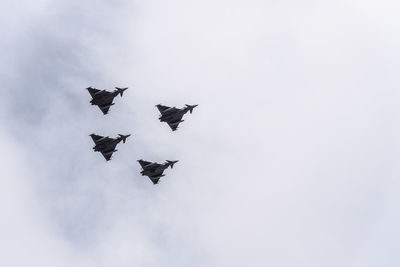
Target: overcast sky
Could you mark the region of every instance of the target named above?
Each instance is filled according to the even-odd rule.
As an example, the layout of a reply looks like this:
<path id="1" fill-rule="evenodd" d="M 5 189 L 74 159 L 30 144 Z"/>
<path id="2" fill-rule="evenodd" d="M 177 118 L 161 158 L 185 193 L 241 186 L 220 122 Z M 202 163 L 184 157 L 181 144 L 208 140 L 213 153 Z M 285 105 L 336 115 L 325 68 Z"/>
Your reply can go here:
<path id="1" fill-rule="evenodd" d="M 2 104 L 0 108 L 0 139 L 3 145 L 0 160 L 0 265 L 10 267 L 36 266 L 41 267 L 122 267 L 135 266 L 158 267 L 219 267 L 223 266 L 328 267 L 399 267 L 400 215 L 398 206 L 400 199 L 400 81 L 400 2 L 393 0 L 316 1 L 312 0 L 213 0 L 191 1 L 178 0 L 94 1 L 4 1 L 0 4 L 0 60 L 0 75 Z M 156 105 L 160 103 L 180 107 L 186 104 L 199 104 L 192 114 L 187 114 L 178 131 L 172 133 L 167 125 L 159 123 Z M 129 87 L 122 98 L 117 97 L 107 117 L 89 103 L 88 86 L 111 90 L 114 86 Z M 132 134 L 125 144 L 120 144 L 110 163 L 92 150 L 91 132 L 102 135 Z M 180 160 L 173 169 L 168 169 L 158 185 L 141 176 L 137 160 L 142 158 L 149 161 Z"/>

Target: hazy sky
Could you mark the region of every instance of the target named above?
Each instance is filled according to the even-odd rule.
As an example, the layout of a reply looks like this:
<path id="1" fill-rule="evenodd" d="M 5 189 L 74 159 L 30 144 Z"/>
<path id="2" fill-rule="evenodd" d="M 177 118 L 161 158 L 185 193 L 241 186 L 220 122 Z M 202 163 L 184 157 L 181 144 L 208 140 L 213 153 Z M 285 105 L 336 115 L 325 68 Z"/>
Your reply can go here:
<path id="1" fill-rule="evenodd" d="M 122 1 L 4 1 L 0 4 L 1 59 L 0 72 L 2 104 L 0 108 L 0 137 L 3 142 L 0 158 L 0 266 L 77 267 L 139 266 L 152 267 L 241 267 L 246 266 L 303 267 L 395 267 L 399 266 L 400 214 L 398 207 L 400 199 L 400 78 L 400 3 L 396 1 L 233 0 L 171 1 L 152 0 Z M 160 103 L 180 107 L 186 104 L 200 104 L 193 113 L 186 116 L 178 131 L 172 133 L 168 126 L 159 122 L 155 105 Z M 129 87 L 122 98 L 118 97 L 107 116 L 89 104 L 88 86 L 111 90 L 114 86 Z M 110 163 L 92 151 L 91 133 L 105 135 L 132 134 L 126 144 L 120 144 Z M 139 158 L 152 161 L 180 160 L 156 186 L 140 174 Z"/>

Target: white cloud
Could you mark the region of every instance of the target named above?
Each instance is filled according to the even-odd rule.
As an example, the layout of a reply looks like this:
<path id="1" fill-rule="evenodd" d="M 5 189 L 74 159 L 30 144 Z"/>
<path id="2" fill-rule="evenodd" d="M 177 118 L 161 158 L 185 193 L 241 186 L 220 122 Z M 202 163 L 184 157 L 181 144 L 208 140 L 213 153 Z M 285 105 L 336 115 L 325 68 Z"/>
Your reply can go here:
<path id="1" fill-rule="evenodd" d="M 13 214 L 15 229 L 27 228 L 29 238 L 23 247 L 30 248 L 40 242 L 39 248 L 55 250 L 54 257 L 40 259 L 41 249 L 33 250 L 32 255 L 38 255 L 34 262 L 37 266 L 55 265 L 59 259 L 84 266 L 267 266 L 398 266 L 395 243 L 399 241 L 397 203 L 399 146 L 398 69 L 399 22 L 394 1 L 279 1 L 153 1 L 108 3 L 99 2 L 84 4 L 62 2 L 49 4 L 26 12 L 30 25 L 13 24 L 17 33 L 8 44 L 15 44 L 21 53 L 6 57 L 10 64 L 4 83 L 12 89 L 1 93 L 11 101 L 2 109 L 14 120 L 4 120 L 10 144 L 5 151 L 22 151 L 7 158 L 6 172 L 19 170 L 1 183 L 8 193 L 6 203 L 15 202 L 19 205 L 2 204 L 2 212 Z M 89 85 L 101 87 L 131 86 L 123 98 L 118 98 L 109 115 L 105 117 L 87 103 L 89 97 L 83 88 Z M 113 161 L 106 163 L 89 149 L 92 145 L 87 135 L 92 132 L 103 134 L 134 133 L 127 143 L 121 146 Z M 161 102 L 168 105 L 200 104 L 175 133 L 171 133 L 167 126 L 159 123 L 154 105 Z M 139 174 L 138 158 L 151 160 L 180 159 L 178 163 L 156 187 Z M 20 254 L 15 244 L 8 250 Z"/>

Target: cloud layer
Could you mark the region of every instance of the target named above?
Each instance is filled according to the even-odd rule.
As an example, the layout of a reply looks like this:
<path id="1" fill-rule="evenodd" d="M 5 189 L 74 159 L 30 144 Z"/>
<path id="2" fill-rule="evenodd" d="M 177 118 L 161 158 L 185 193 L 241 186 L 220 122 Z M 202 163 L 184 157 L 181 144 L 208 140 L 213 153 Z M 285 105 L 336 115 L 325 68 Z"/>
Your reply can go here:
<path id="1" fill-rule="evenodd" d="M 0 137 L 4 142 L 0 185 L 2 222 L 0 247 L 6 256 L 0 259 L 1 266 L 187 266 L 398 266 L 397 248 L 399 216 L 397 210 L 399 181 L 399 96 L 397 70 L 399 66 L 400 21 L 396 11 L 400 5 L 393 1 L 319 1 L 155 1 L 88 2 L 82 3 L 40 1 L 23 9 L 10 2 L 4 3 L 1 33 L 9 37 L 1 46 L 3 62 L 1 78 L 3 82 Z M 93 132 L 113 136 L 119 133 L 133 133 L 131 137 L 107 163 L 90 149 L 92 144 L 88 135 Z M 130 86 L 123 98 L 118 98 L 106 117 L 88 103 L 87 85 L 109 89 L 115 86 Z M 158 122 L 155 104 L 171 105 L 200 104 L 193 113 L 187 115 L 179 130 L 173 134 L 167 126 Z M 155 186 L 140 174 L 136 160 L 141 158 L 157 161 L 180 159 L 179 163 Z"/>

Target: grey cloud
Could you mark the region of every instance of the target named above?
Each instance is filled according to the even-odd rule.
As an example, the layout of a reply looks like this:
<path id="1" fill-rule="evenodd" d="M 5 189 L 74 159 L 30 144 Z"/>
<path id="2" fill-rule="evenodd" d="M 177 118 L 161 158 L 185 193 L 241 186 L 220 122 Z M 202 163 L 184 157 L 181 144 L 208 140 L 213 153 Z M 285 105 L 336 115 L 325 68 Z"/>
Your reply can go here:
<path id="1" fill-rule="evenodd" d="M 4 149 L 11 154 L 1 186 L 13 192 L 6 204 L 1 206 L 2 212 L 16 210 L 22 214 L 14 216 L 16 228 L 5 227 L 20 238 L 19 229 L 26 229 L 36 242 L 25 244 L 23 251 L 40 243 L 46 251 L 52 248 L 57 256 L 44 261 L 34 260 L 39 266 L 54 265 L 60 257 L 67 265 L 98 266 L 267 266 L 398 266 L 396 243 L 399 239 L 397 203 L 399 145 L 397 72 L 399 59 L 399 22 L 394 1 L 335 1 L 213 1 L 191 2 L 177 0 L 106 3 L 44 3 L 23 13 L 30 25 L 14 21 L 15 32 L 5 46 L 15 45 L 19 53 L 5 56 L 10 68 L 2 67 L 5 87 L 0 95 L 9 101 L 2 108 L 3 139 L 12 144 Z M 118 85 L 131 87 L 106 117 L 87 103 L 89 97 L 84 88 L 90 85 L 108 88 Z M 91 151 L 91 141 L 87 135 L 93 132 L 114 135 L 121 132 L 134 134 L 109 163 Z M 200 104 L 175 134 L 157 120 L 155 105 L 160 102 L 167 105 Z M 179 159 L 179 164 L 155 187 L 139 174 L 138 157 L 152 160 Z M 32 218 L 33 224 L 27 224 L 25 218 Z M 13 267 L 11 257 L 4 261 Z M 10 246 L 14 254 L 18 246 Z"/>

